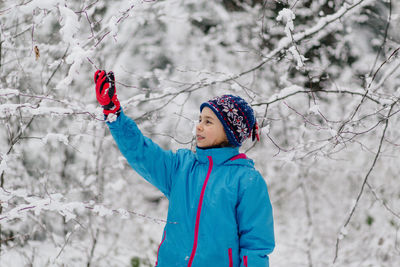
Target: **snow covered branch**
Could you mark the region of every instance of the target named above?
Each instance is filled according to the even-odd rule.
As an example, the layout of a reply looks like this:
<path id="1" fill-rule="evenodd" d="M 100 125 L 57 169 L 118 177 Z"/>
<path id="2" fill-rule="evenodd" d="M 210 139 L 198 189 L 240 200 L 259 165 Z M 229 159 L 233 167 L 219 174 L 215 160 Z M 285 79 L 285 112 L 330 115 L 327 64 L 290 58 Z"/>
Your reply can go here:
<path id="1" fill-rule="evenodd" d="M 391 105 L 386 118 L 385 120 L 385 124 L 380 140 L 379 146 L 377 152 L 371 165 L 368 171 L 363 180 L 359 193 L 358 193 L 354 203 L 349 214 L 344 223 L 341 231 L 337 238 L 336 242 L 336 246 L 335 255 L 333 261 L 334 264 L 337 261 L 340 244 L 340 242 L 343 238 L 345 234 L 347 231 L 346 229 L 348 226 L 360 201 L 362 194 L 363 196 L 364 189 L 368 182 L 368 179 L 370 175 L 374 169 L 380 155 L 383 144 L 388 127 L 389 123 L 389 119 L 387 119 L 391 116 L 393 108 L 396 103 L 395 103 Z"/>
<path id="2" fill-rule="evenodd" d="M 312 36 L 326 28 L 329 25 L 337 21 L 344 16 L 352 11 L 357 7 L 362 7 L 365 5 L 371 4 L 372 0 L 357 0 L 351 5 L 346 2 L 344 2 L 343 6 L 334 14 L 326 16 L 322 18 L 312 27 L 308 29 L 298 33 L 294 34 L 291 38 L 287 36 L 281 39 L 277 47 L 263 57 L 265 58 L 259 64 L 252 68 L 234 76 L 224 81 L 225 82 L 235 79 L 259 69 L 271 60 L 278 54 L 282 51 L 289 48 L 292 43 L 298 43 Z"/>
<path id="3" fill-rule="evenodd" d="M 121 208 L 115 209 L 108 208 L 102 204 L 98 204 L 93 201 L 87 203 L 79 202 L 65 202 L 62 195 L 58 193 L 49 195 L 47 198 L 36 197 L 30 196 L 23 190 L 7 191 L 0 187 L 0 203 L 3 208 L 8 208 L 12 199 L 17 198 L 21 198 L 25 200 L 27 204 L 20 204 L 4 212 L 0 216 L 0 221 L 9 222 L 18 219 L 25 219 L 27 212 L 33 212 L 37 218 L 43 211 L 53 211 L 58 213 L 64 217 L 67 222 L 77 218 L 77 213 L 81 213 L 86 209 L 101 217 L 108 216 L 118 215 L 123 219 L 129 219 L 131 215 L 137 216 L 156 223 L 168 223 L 175 224 L 178 222 L 171 222 L 161 219 L 154 218 L 138 212 L 126 210 Z"/>
<path id="4" fill-rule="evenodd" d="M 96 69 L 113 70 L 116 75 L 117 94 L 126 115 L 135 119 L 143 133 L 164 148 L 174 151 L 180 148 L 194 149 L 193 132 L 201 103 L 217 95 L 226 94 L 241 95 L 254 108 L 261 133 L 261 142 L 247 142 L 241 148 L 265 177 L 276 214 L 277 235 L 282 238 L 278 252 L 271 255 L 271 265 L 294 266 L 300 261 L 309 266 L 330 266 L 334 257 L 326 257 L 326 251 L 335 251 L 335 265 L 348 266 L 350 257 L 354 266 L 365 264 L 366 255 L 371 266 L 395 266 L 400 260 L 398 190 L 400 123 L 399 54 L 400 41 L 396 27 L 400 12 L 398 1 L 385 0 L 307 1 L 169 1 L 139 0 L 91 1 L 34 0 L 18 3 L 0 0 L 0 247 L 2 264 L 17 266 L 76 265 L 93 266 L 130 265 L 132 258 L 144 265 L 155 260 L 164 224 L 177 223 L 165 221 L 169 200 L 135 173 L 120 153 L 105 123 L 103 114 L 94 94 L 93 73 Z"/>

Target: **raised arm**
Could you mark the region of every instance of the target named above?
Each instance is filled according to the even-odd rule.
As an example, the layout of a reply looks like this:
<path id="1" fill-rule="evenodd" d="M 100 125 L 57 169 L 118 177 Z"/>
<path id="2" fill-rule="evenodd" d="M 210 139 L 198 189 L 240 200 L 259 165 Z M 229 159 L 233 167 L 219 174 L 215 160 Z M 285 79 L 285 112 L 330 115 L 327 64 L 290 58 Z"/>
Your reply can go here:
<path id="1" fill-rule="evenodd" d="M 112 134 L 121 152 L 125 157 L 133 168 L 144 178 L 164 193 L 168 198 L 170 191 L 174 173 L 179 162 L 178 155 L 170 151 L 165 150 L 160 147 L 149 138 L 145 137 L 138 128 L 135 122 L 127 116 L 121 111 L 116 121 L 107 123 Z"/>
<path id="2" fill-rule="evenodd" d="M 94 78 L 96 86 L 96 97 L 98 101 L 104 109 L 105 116 L 113 116 L 117 118 L 112 122 L 107 122 L 110 130 L 120 150 L 133 168 L 144 178 L 159 189 L 168 197 L 171 189 L 172 177 L 179 163 L 178 156 L 171 151 L 164 150 L 161 148 L 150 139 L 144 136 L 138 128 L 135 122 L 124 114 L 121 108 L 116 94 L 114 73 L 110 72 L 108 73 L 100 70 L 95 73 Z"/>

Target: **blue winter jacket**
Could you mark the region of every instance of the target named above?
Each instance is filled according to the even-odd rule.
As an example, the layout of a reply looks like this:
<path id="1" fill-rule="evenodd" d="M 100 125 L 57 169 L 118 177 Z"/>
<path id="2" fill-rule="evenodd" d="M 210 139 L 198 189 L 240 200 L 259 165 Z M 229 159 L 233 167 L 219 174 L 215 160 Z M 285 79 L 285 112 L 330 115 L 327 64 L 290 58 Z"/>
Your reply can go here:
<path id="1" fill-rule="evenodd" d="M 163 267 L 182 266 L 205 267 L 218 267 L 222 266 L 231 267 L 245 266 L 250 267 L 265 267 L 270 265 L 268 255 L 272 252 L 275 244 L 274 240 L 273 219 L 272 209 L 265 181 L 259 172 L 255 170 L 253 161 L 238 153 L 238 148 L 197 149 L 196 154 L 187 149 L 180 149 L 176 153 L 162 149 L 150 139 L 142 135 L 135 122 L 121 112 L 117 120 L 108 124 L 111 132 L 120 150 L 134 169 L 144 178 L 159 189 L 169 199 L 168 222 L 176 222 L 166 224 L 160 245 L 158 249 L 156 266 Z"/>

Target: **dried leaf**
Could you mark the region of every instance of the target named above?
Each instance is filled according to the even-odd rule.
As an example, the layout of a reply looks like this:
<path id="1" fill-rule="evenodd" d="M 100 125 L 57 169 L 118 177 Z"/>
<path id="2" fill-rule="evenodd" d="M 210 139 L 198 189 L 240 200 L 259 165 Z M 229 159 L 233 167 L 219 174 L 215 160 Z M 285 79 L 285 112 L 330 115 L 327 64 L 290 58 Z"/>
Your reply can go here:
<path id="1" fill-rule="evenodd" d="M 35 54 L 36 58 L 36 60 L 38 60 L 40 56 L 40 54 L 39 50 L 37 46 L 35 46 L 34 49 Z"/>

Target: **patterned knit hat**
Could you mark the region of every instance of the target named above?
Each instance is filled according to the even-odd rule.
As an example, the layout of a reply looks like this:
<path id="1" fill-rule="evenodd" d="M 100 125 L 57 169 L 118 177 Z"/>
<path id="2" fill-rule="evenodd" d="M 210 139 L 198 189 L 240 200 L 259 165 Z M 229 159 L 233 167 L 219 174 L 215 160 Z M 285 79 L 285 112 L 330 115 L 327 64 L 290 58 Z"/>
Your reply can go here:
<path id="1" fill-rule="evenodd" d="M 245 100 L 238 96 L 228 95 L 222 95 L 200 105 L 200 112 L 205 107 L 209 107 L 214 112 L 221 122 L 225 130 L 229 143 L 235 147 L 239 147 L 248 137 L 252 136 L 253 142 L 256 137 L 259 142 L 258 125 L 255 118 L 253 109 L 248 104 Z"/>

